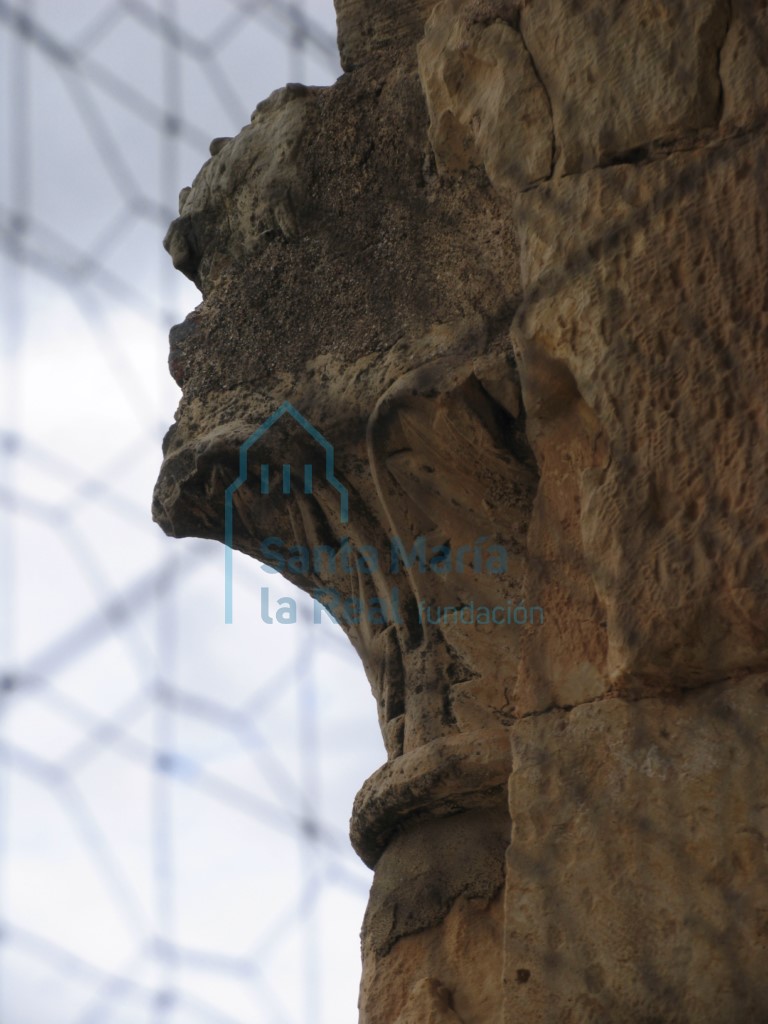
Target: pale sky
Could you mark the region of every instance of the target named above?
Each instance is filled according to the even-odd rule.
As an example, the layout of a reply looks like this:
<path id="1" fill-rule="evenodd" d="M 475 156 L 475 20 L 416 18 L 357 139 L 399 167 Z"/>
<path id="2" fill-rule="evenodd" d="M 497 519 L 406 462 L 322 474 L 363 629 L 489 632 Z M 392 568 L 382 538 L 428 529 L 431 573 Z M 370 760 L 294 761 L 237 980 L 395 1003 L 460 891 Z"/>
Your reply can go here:
<path id="1" fill-rule="evenodd" d="M 331 0 L 285 5 L 228 0 L 0 0 L 0 230 L 2 359 L 0 369 L 0 850 L 0 1021 L 13 1024 L 354 1024 L 359 972 L 359 931 L 371 874 L 348 847 L 347 824 L 355 790 L 385 759 L 368 684 L 345 637 L 334 625 L 266 626 L 257 614 L 260 588 L 269 585 L 275 598 L 294 591 L 251 561 L 235 558 L 235 625 L 223 623 L 223 547 L 208 542 L 168 540 L 151 521 L 149 509 L 163 433 L 172 420 L 179 392 L 167 373 L 167 329 L 200 300 L 193 286 L 173 270 L 161 244 L 167 218 L 207 154 L 208 139 L 237 131 L 258 101 L 289 80 L 329 85 L 339 71 L 325 55 L 335 32 Z M 320 45 L 293 52 L 285 40 L 301 9 L 313 20 Z M 178 119 L 181 134 L 170 143 L 163 129 L 169 117 Z"/>

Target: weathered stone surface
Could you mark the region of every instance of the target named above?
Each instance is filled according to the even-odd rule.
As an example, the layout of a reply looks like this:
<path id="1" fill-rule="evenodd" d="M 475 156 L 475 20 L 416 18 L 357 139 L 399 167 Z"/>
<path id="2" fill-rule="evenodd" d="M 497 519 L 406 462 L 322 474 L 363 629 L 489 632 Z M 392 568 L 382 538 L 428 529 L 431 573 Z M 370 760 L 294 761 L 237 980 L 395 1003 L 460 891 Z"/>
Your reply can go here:
<path id="1" fill-rule="evenodd" d="M 379 0 L 334 0 L 337 15 L 338 41 L 342 65 L 345 71 L 350 71 L 383 54 L 398 61 L 397 51 L 415 46 L 422 35 L 424 20 L 435 0 L 387 0 L 383 3 Z"/>
<path id="2" fill-rule="evenodd" d="M 507 21 L 501 20 L 484 0 L 468 4 L 458 0 L 444 0 L 436 6 L 426 26 L 425 37 L 419 47 L 419 68 L 430 117 L 430 140 L 440 171 L 461 171 L 473 166 L 483 166 L 494 186 L 522 189 L 551 174 L 554 142 L 549 101 L 519 32 Z"/>
<path id="3" fill-rule="evenodd" d="M 185 190 L 180 198 L 179 217 L 168 236 L 169 250 L 175 265 L 200 286 L 203 278 L 216 275 L 216 267 L 200 266 L 200 249 L 204 244 L 208 260 L 218 247 L 218 236 L 226 231 L 225 245 L 231 257 L 244 257 L 254 250 L 263 249 L 272 237 L 295 238 L 300 234 L 297 211 L 307 209 L 312 182 L 297 156 L 316 111 L 320 90 L 290 84 L 257 105 L 250 123 L 235 138 L 217 139 L 211 144 L 212 159 L 205 167 L 196 186 Z M 260 182 L 257 195 L 242 186 L 253 181 Z M 226 225 L 220 218 L 226 208 Z"/>
<path id="4" fill-rule="evenodd" d="M 503 898 L 500 894 L 493 899 L 471 896 L 459 896 L 451 906 L 440 924 L 401 938 L 385 957 L 376 957 L 364 946 L 365 966 L 360 1000 L 361 1020 L 369 1024 L 395 1024 L 402 1013 L 409 1024 L 422 1023 L 418 1013 L 435 1014 L 438 1024 L 496 1024 L 500 1020 L 503 935 Z"/>
<path id="5" fill-rule="evenodd" d="M 569 174 L 639 156 L 638 151 L 652 143 L 685 137 L 717 124 L 720 103 L 719 56 L 728 25 L 728 3 L 721 0 L 676 0 L 663 6 L 653 0 L 536 0 L 520 3 L 520 31 L 552 104 L 559 172 Z"/>
<path id="6" fill-rule="evenodd" d="M 507 731 L 498 729 L 442 737 L 394 759 L 367 780 L 356 797 L 351 824 L 351 840 L 360 857 L 371 867 L 375 866 L 384 850 L 398 833 L 405 818 L 411 825 L 426 818 L 448 817 L 469 809 L 493 806 L 505 790 L 511 764 Z"/>
<path id="7" fill-rule="evenodd" d="M 385 957 L 402 938 L 439 925 L 458 899 L 490 902 L 500 893 L 504 879 L 504 854 L 509 840 L 509 821 L 503 792 L 483 809 L 456 812 L 452 815 L 408 823 L 389 843 L 378 862 L 364 923 L 364 947 L 377 957 Z"/>
<path id="8" fill-rule="evenodd" d="M 768 893 L 766 681 L 768 666 L 768 300 L 765 286 L 768 10 L 764 1 L 442 0 L 437 4 L 338 0 L 340 42 L 349 73 L 328 90 L 291 86 L 267 99 L 235 140 L 216 140 L 167 237 L 174 263 L 200 285 L 204 302 L 171 335 L 171 369 L 184 391 L 156 490 L 155 516 L 168 533 L 222 539 L 225 494 L 240 473 L 241 445 L 287 400 L 334 446 L 335 476 L 299 421 L 284 415 L 247 455 L 247 477 L 233 497 L 233 543 L 331 603 L 366 667 L 390 760 L 359 791 L 350 830 L 357 850 L 376 871 L 363 933 L 362 1024 L 604 1024 L 745 1024 L 768 1019 L 765 977 Z M 353 554 L 351 569 L 264 549 L 266 538 Z M 411 554 L 423 543 L 427 562 L 378 560 L 396 537 Z M 477 607 L 510 612 L 507 619 L 476 619 Z M 290 494 L 275 485 L 284 464 L 290 466 Z M 339 482 L 348 490 L 350 516 L 341 515 Z M 308 464 L 315 482 L 308 494 L 299 484 Z"/>
<path id="9" fill-rule="evenodd" d="M 287 417 L 269 432 L 252 463 L 252 475 L 234 500 L 234 544 L 279 566 L 261 547 L 270 536 L 310 548 L 348 541 L 354 552 L 372 546 L 384 555 L 395 537 L 410 551 L 418 541 L 466 553 L 464 569 L 443 573 L 410 569 L 339 574 L 325 566 L 285 567 L 286 575 L 311 592 L 336 589 L 343 600 L 383 601 L 398 587 L 400 615 L 381 621 L 339 616 L 364 663 L 373 689 L 390 758 L 403 765 L 368 784 L 353 825 L 359 848 L 371 863 L 437 813 L 452 821 L 499 802 L 508 768 L 507 742 L 477 752 L 477 730 L 500 730 L 508 720 L 512 668 L 487 641 L 492 627 L 419 620 L 418 607 L 463 607 L 469 600 L 513 607 L 520 600 L 523 542 L 537 480 L 536 466 L 525 438 L 518 375 L 504 332 L 518 280 L 514 227 L 502 221 L 500 201 L 481 177 L 444 185 L 429 166 L 427 128 L 413 52 L 409 66 L 379 62 L 372 53 L 355 73 L 328 90 L 291 89 L 272 96 L 237 139 L 213 146 L 214 154 L 184 198 L 166 245 L 203 291 L 203 304 L 172 335 L 171 367 L 184 392 L 176 423 L 167 437 L 154 514 L 168 532 L 223 538 L 224 491 L 237 476 L 240 446 L 285 398 L 334 444 L 336 464 L 349 491 L 349 523 L 340 519 L 339 496 L 324 479 L 322 453 L 308 452 L 306 433 Z M 410 928 L 436 930 L 466 888 L 466 861 L 458 861 L 443 897 L 425 897 L 426 872 L 409 875 L 398 903 L 411 908 L 386 947 L 369 947 L 367 968 L 381 984 Z M 314 493 L 260 493 L 259 465 L 302 467 L 309 462 L 314 469 Z M 510 565 L 497 575 L 473 565 L 477 539 L 506 546 Z M 503 883 L 503 842 L 495 843 L 481 888 L 485 899 Z M 387 1017 L 393 1021 L 404 1007 L 411 987 L 433 970 L 425 961 Z M 446 763 L 429 762 L 444 737 L 452 743 Z M 379 892 L 386 892 L 387 864 L 378 864 Z M 510 649 L 520 640 L 517 628 L 507 631 Z M 377 994 L 363 1014 L 384 1005 Z M 492 974 L 498 1004 L 498 958 Z"/>
<path id="10" fill-rule="evenodd" d="M 600 1024 L 619 1021 L 663 1021 L 667 1024 L 721 1024 L 768 1019 L 768 806 L 766 791 L 768 676 L 761 675 L 679 697 L 647 699 L 631 703 L 611 699 L 520 721 L 510 730 L 514 765 L 509 787 L 512 840 L 509 850 L 506 915 L 505 1020 Z"/>
<path id="11" fill-rule="evenodd" d="M 518 712 L 588 699 L 611 687 L 694 685 L 763 662 L 767 633 L 759 610 L 766 597 L 760 574 L 744 573 L 746 564 L 765 565 L 761 474 L 753 474 L 751 461 L 766 462 L 757 391 L 745 400 L 749 376 L 766 377 L 766 327 L 762 306 L 746 299 L 754 259 L 767 230 L 760 202 L 766 156 L 761 135 L 745 140 L 709 131 L 718 121 L 718 51 L 723 44 L 724 103 L 754 122 L 757 108 L 744 95 L 746 80 L 759 82 L 766 35 L 760 32 L 764 12 L 720 4 L 678 5 L 674 17 L 655 18 L 640 5 L 601 13 L 586 4 L 536 2 L 526 5 L 441 3 L 435 7 L 422 48 L 422 73 L 438 157 L 447 146 L 445 120 L 456 130 L 455 110 L 470 109 L 479 124 L 498 125 L 499 97 L 479 88 L 485 69 L 472 75 L 473 35 L 490 28 L 523 38 L 553 103 L 560 158 L 552 181 L 532 190 L 519 170 L 491 178 L 504 191 L 527 190 L 513 204 L 521 239 L 524 297 L 512 334 L 522 378 L 528 430 L 542 475 L 527 541 L 527 602 L 547 607 L 551 629 L 526 633 L 527 650 L 513 703 Z M 719 384 L 709 417 L 682 395 L 702 392 L 714 378 Z M 473 139 L 455 137 L 465 165 L 480 161 Z M 519 83 L 508 92 L 507 111 L 525 104 L 526 87 Z M 452 59 L 462 63 L 449 91 L 443 80 Z M 745 460 L 740 474 L 724 472 L 738 451 Z M 589 132 L 618 141 L 610 154 Z M 578 174 L 572 172 L 616 161 L 624 165 Z M 455 172 L 462 164 L 446 151 L 442 162 Z M 626 60 L 629 50 L 644 59 Z"/>
<path id="12" fill-rule="evenodd" d="M 410 992 L 407 1005 L 397 1019 L 396 1024 L 462 1024 L 452 1009 L 452 1000 L 450 992 L 438 981 L 432 978 L 425 978 L 416 983 Z"/>
<path id="13" fill-rule="evenodd" d="M 574 622 L 579 603 L 585 619 L 561 646 L 551 631 L 529 634 L 530 707 L 576 703 L 609 688 L 634 691 L 709 683 L 768 663 L 766 492 L 768 445 L 762 389 L 753 382 L 768 380 L 768 322 L 762 296 L 753 292 L 755 259 L 768 235 L 768 221 L 762 201 L 768 157 L 768 135 L 762 131 L 688 152 L 675 153 L 643 165 L 611 168 L 554 182 L 524 200 L 520 215 L 526 295 L 515 327 L 528 431 L 542 474 L 528 537 L 530 593 L 563 623 Z M 542 694 L 542 675 L 554 680 L 551 694 Z"/>
<path id="14" fill-rule="evenodd" d="M 723 120 L 726 125 L 742 128 L 753 127 L 766 120 L 768 113 L 768 3 L 764 0 L 730 0 L 731 24 L 720 58 L 720 73 L 723 90 Z"/>

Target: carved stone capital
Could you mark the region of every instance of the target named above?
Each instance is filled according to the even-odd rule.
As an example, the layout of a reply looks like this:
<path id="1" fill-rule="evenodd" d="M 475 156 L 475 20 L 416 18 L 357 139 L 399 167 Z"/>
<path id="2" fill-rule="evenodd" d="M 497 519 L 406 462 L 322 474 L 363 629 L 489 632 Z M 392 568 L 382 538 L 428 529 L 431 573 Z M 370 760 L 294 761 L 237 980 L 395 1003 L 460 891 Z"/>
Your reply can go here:
<path id="1" fill-rule="evenodd" d="M 768 997 L 757 951 L 765 946 L 765 720 L 763 671 L 768 667 L 768 421 L 768 305 L 765 298 L 768 18 L 764 4 L 737 0 L 444 0 L 425 3 L 336 0 L 345 73 L 330 89 L 289 86 L 269 97 L 235 139 L 214 141 L 211 158 L 183 195 L 166 243 L 176 265 L 200 286 L 204 301 L 171 335 L 170 367 L 184 394 L 166 443 L 153 511 L 166 532 L 224 540 L 272 566 L 330 607 L 361 657 L 374 694 L 389 759 L 357 795 L 351 827 L 355 849 L 376 870 L 363 932 L 363 1024 L 532 1022 L 690 1020 L 705 1024 L 767 1019 Z"/>

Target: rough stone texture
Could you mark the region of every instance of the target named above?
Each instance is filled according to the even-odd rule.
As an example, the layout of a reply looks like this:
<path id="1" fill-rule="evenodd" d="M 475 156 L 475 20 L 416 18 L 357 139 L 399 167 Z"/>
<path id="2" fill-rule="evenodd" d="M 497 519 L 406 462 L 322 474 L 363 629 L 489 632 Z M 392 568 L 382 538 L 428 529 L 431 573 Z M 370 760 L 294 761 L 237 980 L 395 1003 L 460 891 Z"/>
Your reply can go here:
<path id="1" fill-rule="evenodd" d="M 200 286 L 204 302 L 171 333 L 170 367 L 184 394 L 165 446 L 153 511 L 167 533 L 224 539 L 224 493 L 238 476 L 241 446 L 281 403 L 289 400 L 335 447 L 335 471 L 350 493 L 347 523 L 321 452 L 287 415 L 260 440 L 234 499 L 234 546 L 272 564 L 308 592 L 337 592 L 336 613 L 366 666 L 390 760 L 361 789 L 352 814 L 351 839 L 375 874 L 363 935 L 362 1024 L 652 1024 L 744 1024 L 768 1020 L 768 864 L 766 698 L 768 659 L 768 298 L 764 269 L 768 239 L 768 7 L 763 0 L 447 0 L 418 3 L 338 0 L 340 47 L 347 72 L 331 89 L 290 86 L 265 100 L 237 138 L 214 140 L 211 159 L 183 195 L 166 243 L 176 265 Z M 356 556 L 346 575 L 326 562 L 285 564 L 262 544 L 276 535 L 288 544 L 342 546 Z M 440 570 L 359 560 L 365 549 L 386 552 L 393 537 L 448 558 Z M 523 618 L 496 624 L 461 618 L 474 607 L 515 608 Z M 293 468 L 290 495 L 274 485 L 284 463 Z M 438 623 L 421 614 L 432 605 L 457 610 Z M 260 493 L 260 465 L 274 466 L 268 495 Z M 305 465 L 314 468 L 311 494 L 297 486 Z M 490 569 L 493 547 L 508 552 L 504 568 Z M 386 615 L 359 614 L 377 603 Z"/>
<path id="2" fill-rule="evenodd" d="M 440 171 L 459 171 L 482 165 L 495 186 L 504 188 L 511 182 L 521 189 L 552 174 L 553 138 L 550 103 L 520 33 L 505 21 L 490 17 L 488 3 L 465 4 L 462 0 L 448 0 L 436 6 L 427 24 L 424 39 L 419 47 L 419 69 L 430 116 L 430 140 Z"/>
<path id="3" fill-rule="evenodd" d="M 337 15 L 339 47 L 342 65 L 345 71 L 351 71 L 379 57 L 386 57 L 395 49 L 415 45 L 422 35 L 424 19 L 433 5 L 433 0 L 388 0 L 384 3 L 379 0 L 334 0 Z"/>
<path id="4" fill-rule="evenodd" d="M 768 799 L 765 786 L 768 675 L 759 675 L 734 684 L 713 685 L 690 695 L 637 701 L 608 700 L 525 719 L 511 729 L 514 768 L 509 782 L 512 843 L 509 848 L 506 918 L 505 1020 L 567 1022 L 663 1021 L 667 1024 L 765 1021 L 768 1004 Z"/>
<path id="5" fill-rule="evenodd" d="M 721 52 L 720 72 L 723 89 L 723 123 L 736 128 L 752 128 L 765 121 L 768 114 L 768 3 L 764 0 L 731 0 L 731 27 Z"/>
<path id="6" fill-rule="evenodd" d="M 460 1020 L 453 1011 L 450 992 L 439 982 L 431 978 L 425 978 L 416 983 L 410 993 L 405 1009 L 398 1015 L 396 1024 L 460 1024 Z"/>
<path id="7" fill-rule="evenodd" d="M 718 63 L 729 20 L 729 0 L 673 0 L 665 5 L 653 0 L 534 0 L 520 3 L 519 28 L 550 99 L 555 127 L 558 170 L 565 175 L 639 156 L 637 150 L 659 141 L 679 139 L 717 124 L 720 101 Z"/>
<path id="8" fill-rule="evenodd" d="M 404 816 L 412 823 L 425 819 L 451 817 L 460 809 L 466 810 L 495 803 L 505 792 L 511 766 L 508 736 L 505 730 L 495 729 L 450 736 L 433 741 L 392 760 L 367 780 L 356 797 L 351 826 L 351 840 L 357 852 L 369 866 L 374 866 L 399 830 Z"/>
<path id="9" fill-rule="evenodd" d="M 755 261 L 768 236 L 768 221 L 762 201 L 768 157 L 767 134 L 760 132 L 638 165 L 615 167 L 553 182 L 528 199 L 521 217 L 527 295 L 516 322 L 516 342 L 528 416 L 528 433 L 543 473 L 528 537 L 530 589 L 551 614 L 571 622 L 578 602 L 586 613 L 577 635 L 570 628 L 560 644 L 541 633 L 532 635 L 526 672 L 524 708 L 575 703 L 609 688 L 633 692 L 699 685 L 768 663 L 766 485 L 768 446 L 764 402 L 754 380 L 767 380 L 768 322 L 761 285 L 755 295 Z M 552 679 L 552 693 L 541 693 L 541 679 Z M 547 210 L 563 211 L 555 224 Z"/>
<path id="10" fill-rule="evenodd" d="M 504 881 L 504 855 L 508 841 L 510 824 L 503 797 L 494 808 L 466 811 L 444 818 L 413 824 L 392 839 L 378 862 L 364 925 L 364 945 L 378 957 L 386 956 L 400 939 L 440 924 L 453 904 L 459 899 L 488 902 L 498 895 Z"/>
<path id="11" fill-rule="evenodd" d="M 375 956 L 364 939 L 363 951 L 365 966 L 361 991 L 361 1019 L 368 1024 L 396 1024 L 400 1015 L 404 1018 L 399 1024 L 419 1024 L 433 1019 L 438 1024 L 494 1024 L 500 1020 L 504 901 L 501 894 L 494 899 L 472 896 L 461 896 L 451 905 L 440 924 L 401 938 L 385 957 Z"/>

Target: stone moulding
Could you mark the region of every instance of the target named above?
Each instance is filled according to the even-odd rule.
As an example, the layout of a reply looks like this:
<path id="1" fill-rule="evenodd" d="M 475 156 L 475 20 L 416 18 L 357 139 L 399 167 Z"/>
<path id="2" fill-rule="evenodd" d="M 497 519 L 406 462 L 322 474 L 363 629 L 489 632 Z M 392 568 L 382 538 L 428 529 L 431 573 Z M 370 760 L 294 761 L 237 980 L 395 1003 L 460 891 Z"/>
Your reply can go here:
<path id="1" fill-rule="evenodd" d="M 505 792 L 511 768 L 511 756 L 508 732 L 496 729 L 442 737 L 403 755 L 379 769 L 363 784 L 354 802 L 349 834 L 356 852 L 369 867 L 374 867 L 393 835 L 426 818 L 442 817 L 468 810 L 496 805 Z"/>

